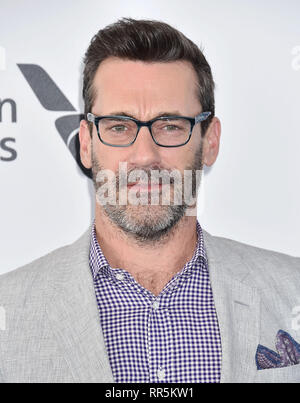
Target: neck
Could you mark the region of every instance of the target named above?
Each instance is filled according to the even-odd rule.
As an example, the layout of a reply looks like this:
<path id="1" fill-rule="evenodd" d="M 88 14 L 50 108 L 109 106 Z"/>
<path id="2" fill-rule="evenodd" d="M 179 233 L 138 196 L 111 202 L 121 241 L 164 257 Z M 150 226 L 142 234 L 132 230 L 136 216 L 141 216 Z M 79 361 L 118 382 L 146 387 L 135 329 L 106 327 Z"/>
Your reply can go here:
<path id="1" fill-rule="evenodd" d="M 196 217 L 190 216 L 185 216 L 166 234 L 161 242 L 138 242 L 113 223 L 97 204 L 95 219 L 97 239 L 108 262 L 111 267 L 124 269 L 130 273 L 142 286 L 151 291 L 154 295 L 158 295 L 171 278 L 182 269 L 185 264 L 191 259 L 194 253 L 197 242 L 196 221 Z"/>

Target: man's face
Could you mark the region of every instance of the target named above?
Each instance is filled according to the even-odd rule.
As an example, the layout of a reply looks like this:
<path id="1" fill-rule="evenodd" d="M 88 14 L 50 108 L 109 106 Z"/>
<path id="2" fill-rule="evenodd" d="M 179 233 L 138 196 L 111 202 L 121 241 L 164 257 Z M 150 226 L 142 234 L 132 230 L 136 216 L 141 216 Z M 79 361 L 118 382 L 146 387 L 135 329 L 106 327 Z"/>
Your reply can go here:
<path id="1" fill-rule="evenodd" d="M 197 97 L 197 76 L 191 65 L 186 62 L 152 63 L 124 60 L 117 58 L 109 58 L 99 66 L 94 79 L 95 101 L 91 112 L 95 115 L 99 116 L 124 113 L 142 121 L 150 120 L 164 113 L 194 117 L 203 110 Z M 170 172 L 175 169 L 181 172 L 183 177 L 184 170 L 202 170 L 202 145 L 200 124 L 196 124 L 190 141 L 186 145 L 175 148 L 166 148 L 156 145 L 152 139 L 148 127 L 142 127 L 134 144 L 123 148 L 107 146 L 100 142 L 94 125 L 90 149 L 91 163 L 96 191 L 99 186 L 96 182 L 96 176 L 100 169 L 108 169 L 116 173 L 118 180 L 119 162 L 127 163 L 128 172 L 134 169 L 143 169 L 150 176 L 150 169 L 165 170 Z M 187 205 L 167 205 L 157 205 L 107 205 L 101 207 L 112 221 L 136 239 L 144 242 L 158 240 L 170 230 L 184 216 Z M 174 186 L 171 185 L 171 193 L 174 197 Z"/>

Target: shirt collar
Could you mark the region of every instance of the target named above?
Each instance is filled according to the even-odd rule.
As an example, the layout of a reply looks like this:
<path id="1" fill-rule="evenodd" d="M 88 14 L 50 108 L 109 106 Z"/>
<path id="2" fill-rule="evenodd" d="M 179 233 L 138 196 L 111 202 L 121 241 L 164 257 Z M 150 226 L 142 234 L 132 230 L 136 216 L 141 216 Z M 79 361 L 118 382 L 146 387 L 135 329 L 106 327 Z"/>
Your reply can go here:
<path id="1" fill-rule="evenodd" d="M 95 222 L 92 229 L 90 248 L 90 255 L 89 257 L 90 261 L 90 265 L 92 272 L 94 280 L 99 272 L 108 268 L 109 264 L 97 240 Z M 191 268 L 195 263 L 201 259 L 205 261 L 206 265 L 203 266 L 207 268 L 207 258 L 204 245 L 204 240 L 203 233 L 202 229 L 198 220 L 197 220 L 196 224 L 197 236 L 197 242 L 194 254 L 192 258 L 186 265 L 186 266 Z"/>
<path id="2" fill-rule="evenodd" d="M 90 265 L 94 279 L 95 279 L 100 270 L 106 268 L 104 267 L 109 267 L 109 263 L 107 261 L 106 257 L 105 257 L 99 244 L 97 239 L 96 232 L 95 221 L 94 224 L 92 228 L 92 232 L 90 248 L 90 255 L 89 257 L 90 261 Z"/>

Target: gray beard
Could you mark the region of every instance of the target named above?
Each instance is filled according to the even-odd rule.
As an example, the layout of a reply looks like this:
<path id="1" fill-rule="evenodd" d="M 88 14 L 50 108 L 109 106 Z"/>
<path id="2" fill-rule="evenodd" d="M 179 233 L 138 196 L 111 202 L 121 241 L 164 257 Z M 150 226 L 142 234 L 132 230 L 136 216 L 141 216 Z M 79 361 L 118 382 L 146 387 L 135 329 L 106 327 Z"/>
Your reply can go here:
<path id="1" fill-rule="evenodd" d="M 184 201 L 181 205 L 142 205 L 136 206 L 132 205 L 106 204 L 101 206 L 104 212 L 111 222 L 133 239 L 138 243 L 142 245 L 160 243 L 169 238 L 172 232 L 182 220 L 187 210 L 190 206 Z M 193 180 L 192 185 L 192 196 L 196 198 L 199 184 L 196 183 L 196 171 L 203 169 L 202 158 L 202 141 L 194 156 L 194 160 L 192 164 L 185 168 L 192 171 Z M 101 185 L 96 181 L 97 174 L 101 170 L 105 168 L 100 165 L 92 149 L 92 170 L 94 186 L 96 192 Z M 117 184 L 120 182 L 116 173 Z M 144 169 L 145 172 L 149 172 L 149 169 Z"/>

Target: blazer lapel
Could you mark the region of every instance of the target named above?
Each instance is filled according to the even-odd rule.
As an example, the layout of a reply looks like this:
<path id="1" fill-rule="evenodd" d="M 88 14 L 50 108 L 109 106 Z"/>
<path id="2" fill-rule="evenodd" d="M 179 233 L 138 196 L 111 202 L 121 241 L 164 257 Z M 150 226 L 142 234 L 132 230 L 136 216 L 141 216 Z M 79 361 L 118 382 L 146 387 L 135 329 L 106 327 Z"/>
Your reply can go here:
<path id="1" fill-rule="evenodd" d="M 257 371 L 255 361 L 256 350 L 260 339 L 260 297 L 258 291 L 253 287 L 246 284 L 245 280 L 249 273 L 249 269 L 243 259 L 236 250 L 231 249 L 229 245 L 213 237 L 205 231 L 203 231 L 205 244 L 208 260 L 210 276 L 216 309 L 220 328 L 222 347 L 222 360 L 221 383 L 253 382 Z"/>
<path id="2" fill-rule="evenodd" d="M 52 323 L 53 332 L 61 348 L 62 354 L 68 364 L 75 382 L 89 383 L 94 382 L 114 382 L 101 328 L 91 272 L 89 266 L 89 247 L 91 228 L 74 244 L 69 246 L 68 252 L 62 257 L 61 264 L 57 268 L 57 272 L 53 274 L 52 286 L 54 290 L 54 295 L 47 308 L 49 318 Z"/>

